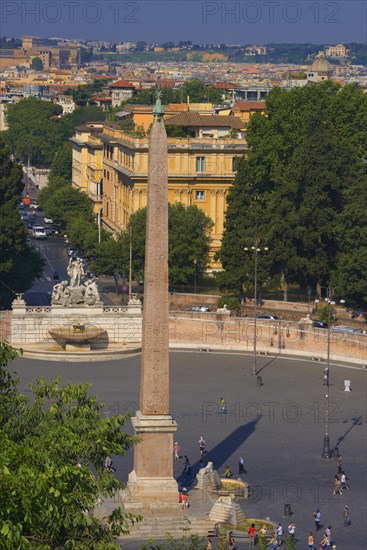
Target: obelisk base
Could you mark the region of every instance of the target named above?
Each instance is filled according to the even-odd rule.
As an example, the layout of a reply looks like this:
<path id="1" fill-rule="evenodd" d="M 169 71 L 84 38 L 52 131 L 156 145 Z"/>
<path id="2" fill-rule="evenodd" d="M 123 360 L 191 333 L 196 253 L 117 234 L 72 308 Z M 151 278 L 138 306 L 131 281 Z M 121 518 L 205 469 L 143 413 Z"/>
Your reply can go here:
<path id="1" fill-rule="evenodd" d="M 136 416 L 131 419 L 136 433 L 142 440 L 134 448 L 134 469 L 129 475 L 127 486 L 121 493 L 120 498 L 122 504 L 126 510 L 131 511 L 144 509 L 156 510 L 171 509 L 177 507 L 178 497 L 178 485 L 173 476 L 173 435 L 177 428 L 177 424 L 170 415 L 144 415 L 138 410 Z"/>

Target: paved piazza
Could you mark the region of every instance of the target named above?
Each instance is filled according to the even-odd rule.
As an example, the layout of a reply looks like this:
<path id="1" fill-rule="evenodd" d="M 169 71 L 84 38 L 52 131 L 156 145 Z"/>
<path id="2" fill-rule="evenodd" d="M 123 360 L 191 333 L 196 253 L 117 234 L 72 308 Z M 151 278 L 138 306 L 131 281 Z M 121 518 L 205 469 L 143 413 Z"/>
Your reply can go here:
<path id="1" fill-rule="evenodd" d="M 253 486 L 252 497 L 243 505 L 247 517 L 269 517 L 287 528 L 290 518 L 283 518 L 284 502 L 291 503 L 299 549 L 307 547 L 307 534 L 310 529 L 314 532 L 313 512 L 317 507 L 321 510 L 323 526 L 332 525 L 333 538 L 339 550 L 364 550 L 366 542 L 366 371 L 361 368 L 330 364 L 330 434 L 331 446 L 338 444 L 351 489 L 332 497 L 334 475 L 337 470 L 335 459 L 321 460 L 324 430 L 324 402 L 325 388 L 322 383 L 324 363 L 284 358 L 259 357 L 258 367 L 263 378 L 263 386 L 259 387 L 251 373 L 252 358 L 248 355 L 235 354 L 171 352 L 171 412 L 178 424 L 176 439 L 181 446 L 181 454 L 189 456 L 195 475 L 199 466 L 198 440 L 202 434 L 207 444 L 206 461 L 213 461 L 216 469 L 223 474 L 226 465 L 230 465 L 237 478 L 239 455 L 245 458 L 247 474 L 241 477 Z M 22 391 L 37 377 L 44 376 L 51 379 L 61 374 L 64 382 L 92 382 L 93 390 L 106 405 L 105 411 L 115 415 L 136 410 L 139 392 L 140 356 L 117 361 L 94 363 L 61 363 L 18 359 L 10 367 L 20 375 Z M 124 482 L 132 469 L 133 453 L 128 456 L 114 459 L 118 477 Z M 342 514 L 345 503 L 349 505 L 352 525 L 344 527 Z M 221 395 L 225 399 L 228 412 L 227 416 L 216 413 Z M 173 464 L 175 476 L 180 477 L 183 466 L 182 462 Z M 344 392 L 344 380 L 351 380 L 351 393 Z M 130 542 L 123 546 L 130 549 L 142 547 Z M 318 544 L 322 537 L 318 534 L 315 539 Z M 242 542 L 237 548 L 246 548 Z M 132 432 L 130 424 L 126 430 Z"/>

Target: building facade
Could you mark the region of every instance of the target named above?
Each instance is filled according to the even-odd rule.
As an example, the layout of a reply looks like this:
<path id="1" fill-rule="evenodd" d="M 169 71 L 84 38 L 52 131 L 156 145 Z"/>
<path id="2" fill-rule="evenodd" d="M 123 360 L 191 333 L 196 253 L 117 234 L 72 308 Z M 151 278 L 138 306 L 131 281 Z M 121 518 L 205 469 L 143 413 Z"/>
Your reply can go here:
<path id="1" fill-rule="evenodd" d="M 111 232 L 119 232 L 126 229 L 130 215 L 147 205 L 148 164 L 148 137 L 139 138 L 105 124 L 103 130 L 91 137 L 92 128 L 88 131 L 88 125 L 76 128 L 76 135 L 72 138 L 73 148 L 73 185 L 86 192 L 94 204 L 95 213 L 103 207 L 103 226 Z M 224 226 L 227 194 L 235 178 L 237 160 L 247 152 L 246 140 L 242 137 L 227 137 L 200 137 L 168 138 L 168 197 L 171 204 L 180 203 L 186 206 L 195 205 L 211 218 L 214 224 L 211 233 L 210 262 L 208 270 L 218 270 L 222 265 L 213 258 L 220 247 Z M 102 160 L 102 171 L 91 172 L 88 163 L 93 162 L 100 167 L 92 153 Z M 103 185 L 98 186 L 98 177 L 103 178 Z M 99 193 L 93 193 L 93 189 L 98 189 Z M 98 149 L 94 146 L 99 142 Z"/>
<path id="2" fill-rule="evenodd" d="M 72 154 L 72 186 L 86 193 L 93 204 L 93 210 L 97 215 L 102 206 L 103 188 L 103 145 L 100 136 L 103 130 L 103 123 L 89 123 L 75 128 L 75 135 L 71 140 L 73 149 Z"/>

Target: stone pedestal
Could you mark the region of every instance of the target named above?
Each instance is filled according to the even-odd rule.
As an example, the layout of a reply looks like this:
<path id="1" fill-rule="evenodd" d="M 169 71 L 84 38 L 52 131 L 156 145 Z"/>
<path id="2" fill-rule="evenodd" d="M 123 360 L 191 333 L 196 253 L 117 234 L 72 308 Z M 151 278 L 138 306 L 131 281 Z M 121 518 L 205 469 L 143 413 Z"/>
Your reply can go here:
<path id="1" fill-rule="evenodd" d="M 121 502 L 126 510 L 148 509 L 153 510 L 168 510 L 177 507 L 178 497 L 178 486 L 173 476 L 173 462 L 172 458 L 173 442 L 173 435 L 177 429 L 177 424 L 170 415 L 144 415 L 138 410 L 136 416 L 132 418 L 132 423 L 137 435 L 142 439 L 134 448 L 134 469 L 129 475 L 127 486 L 121 494 Z"/>

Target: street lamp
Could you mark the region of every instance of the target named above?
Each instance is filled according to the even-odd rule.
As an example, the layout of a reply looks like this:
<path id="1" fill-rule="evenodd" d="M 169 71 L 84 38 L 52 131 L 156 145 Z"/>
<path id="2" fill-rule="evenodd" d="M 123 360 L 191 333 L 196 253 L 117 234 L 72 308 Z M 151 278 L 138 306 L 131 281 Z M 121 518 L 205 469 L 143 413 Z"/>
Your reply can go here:
<path id="1" fill-rule="evenodd" d="M 196 295 L 197 289 L 197 260 L 195 259 L 193 260 L 194 266 L 194 292 Z"/>
<path id="2" fill-rule="evenodd" d="M 332 452 L 330 447 L 329 428 L 329 419 L 330 411 L 329 392 L 330 382 L 329 378 L 330 372 L 330 358 L 331 336 L 331 306 L 335 305 L 336 302 L 331 298 L 334 290 L 329 287 L 327 290 L 328 297 L 324 299 L 326 300 L 328 307 L 328 319 L 327 342 L 327 365 L 324 370 L 323 379 L 323 384 L 326 388 L 326 392 L 325 399 L 326 397 L 325 408 L 325 432 L 323 442 L 323 448 L 321 458 L 328 459 L 332 458 Z M 341 298 L 340 303 L 344 305 L 345 300 Z M 320 300 L 315 299 L 316 307 Z"/>
<path id="3" fill-rule="evenodd" d="M 250 250 L 247 246 L 243 248 L 245 252 L 249 251 L 249 250 L 253 251 L 254 257 L 254 335 L 253 356 L 252 375 L 257 375 L 257 349 L 256 345 L 257 335 L 257 275 L 258 257 L 258 253 L 262 251 L 268 251 L 268 247 L 260 248 L 259 247 L 260 240 L 257 236 L 254 240 L 254 246 L 252 246 Z"/>

